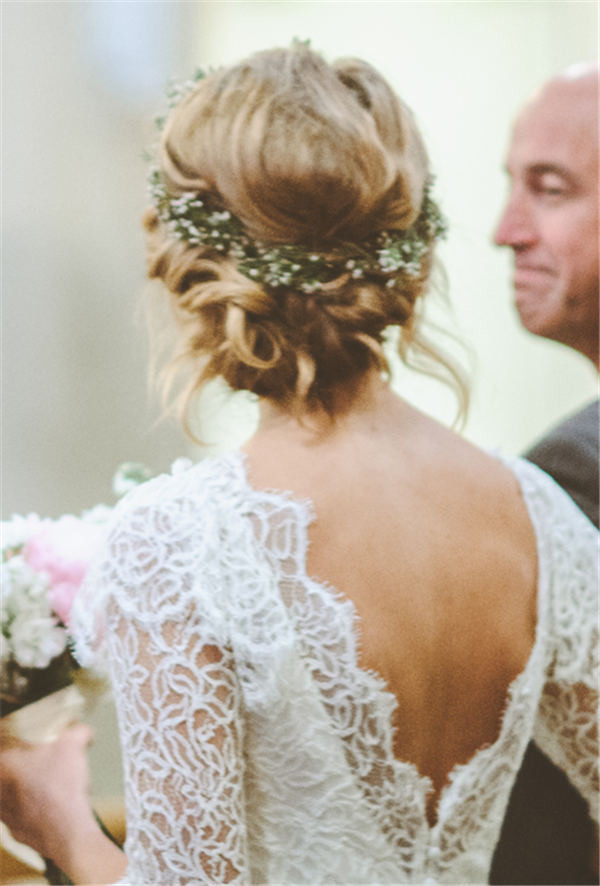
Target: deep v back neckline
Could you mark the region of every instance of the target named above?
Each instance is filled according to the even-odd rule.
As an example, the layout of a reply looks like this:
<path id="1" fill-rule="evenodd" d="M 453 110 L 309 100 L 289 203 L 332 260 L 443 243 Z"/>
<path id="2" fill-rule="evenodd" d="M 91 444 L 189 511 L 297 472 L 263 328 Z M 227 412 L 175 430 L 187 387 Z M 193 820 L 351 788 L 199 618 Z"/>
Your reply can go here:
<path id="1" fill-rule="evenodd" d="M 538 668 L 543 654 L 543 605 L 546 580 L 540 548 L 540 536 L 534 511 L 528 499 L 523 481 L 508 459 L 495 455 L 516 477 L 536 537 L 537 553 L 537 614 L 535 635 L 525 666 L 508 684 L 496 739 L 478 746 L 465 763 L 456 762 L 448 771 L 444 784 L 436 793 L 434 801 L 426 810 L 427 826 L 432 833 L 437 832 L 455 808 L 461 796 L 461 782 L 468 781 L 470 773 L 475 773 L 493 759 L 506 742 L 513 723 L 512 711 L 529 693 L 532 673 Z M 228 454 L 234 457 L 234 463 L 245 492 L 255 504 L 261 501 L 294 508 L 298 518 L 297 527 L 299 534 L 297 562 L 298 573 L 307 584 L 327 595 L 340 608 L 350 613 L 355 651 L 360 648 L 361 618 L 353 600 L 332 584 L 311 577 L 307 571 L 308 532 L 310 524 L 319 518 L 311 498 L 297 496 L 291 491 L 268 487 L 260 488 L 254 487 L 249 480 L 247 454 L 241 449 Z M 393 724 L 394 715 L 399 706 L 398 700 L 385 679 L 375 670 L 361 667 L 356 653 L 352 665 L 355 675 L 370 682 L 381 702 L 380 708 L 388 711 L 387 731 L 390 743 L 387 749 L 387 762 L 398 778 L 409 771 L 426 804 L 434 791 L 433 778 L 420 772 L 418 764 L 393 754 L 393 736 L 397 729 Z"/>

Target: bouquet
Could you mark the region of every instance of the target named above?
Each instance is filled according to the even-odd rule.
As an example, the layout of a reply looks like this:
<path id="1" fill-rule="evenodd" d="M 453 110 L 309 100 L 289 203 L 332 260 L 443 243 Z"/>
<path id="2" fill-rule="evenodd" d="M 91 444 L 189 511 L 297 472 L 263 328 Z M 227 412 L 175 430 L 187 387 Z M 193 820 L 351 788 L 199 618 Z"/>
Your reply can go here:
<path id="1" fill-rule="evenodd" d="M 103 541 L 112 509 L 105 505 L 97 505 L 79 516 L 65 515 L 55 519 L 16 515 L 0 524 L 2 587 L 0 618 L 0 745 L 17 739 L 36 742 L 53 740 L 64 728 L 83 715 L 88 701 L 98 696 L 104 687 L 103 681 L 79 666 L 73 654 L 69 626 L 71 607 L 91 560 Z M 113 479 L 113 491 L 118 497 L 151 477 L 150 472 L 141 465 L 123 464 Z M 70 882 L 48 861 L 45 868 L 49 883 Z"/>
<path id="2" fill-rule="evenodd" d="M 16 516 L 2 524 L 2 594 L 0 649 L 0 700 L 2 715 L 8 715 L 70 684 L 78 666 L 72 654 L 68 629 L 71 606 L 91 559 L 101 543 L 110 511 L 108 507 L 98 506 L 80 516 L 65 515 L 55 520 L 41 519 L 34 513 L 26 517 Z"/>
<path id="3" fill-rule="evenodd" d="M 41 518 L 34 513 L 24 517 L 17 515 L 0 524 L 2 586 L 3 590 L 0 613 L 0 712 L 6 716 L 71 684 L 80 669 L 72 654 L 69 632 L 69 616 L 74 599 L 91 560 L 101 544 L 112 509 L 105 505 L 97 505 L 79 516 L 63 515 L 57 519 Z M 150 472 L 142 466 L 128 463 L 121 466 L 114 477 L 113 488 L 118 497 L 151 477 Z"/>

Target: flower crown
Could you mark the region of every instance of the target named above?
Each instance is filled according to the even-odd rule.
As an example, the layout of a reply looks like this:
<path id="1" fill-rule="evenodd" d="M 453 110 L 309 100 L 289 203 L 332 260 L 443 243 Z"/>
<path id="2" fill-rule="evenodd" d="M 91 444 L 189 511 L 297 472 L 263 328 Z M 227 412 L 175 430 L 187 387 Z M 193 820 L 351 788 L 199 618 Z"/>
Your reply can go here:
<path id="1" fill-rule="evenodd" d="M 386 287 L 394 287 L 400 274 L 416 277 L 420 274 L 422 260 L 434 239 L 443 237 L 447 231 L 446 223 L 438 207 L 430 195 L 433 181 L 429 177 L 425 187 L 419 215 L 411 226 L 404 230 L 384 230 L 358 243 L 340 242 L 319 251 L 300 244 L 275 244 L 251 238 L 241 220 L 228 210 L 211 205 L 210 200 L 202 197 L 196 192 L 185 192 L 176 197 L 169 194 L 158 169 L 152 168 L 149 179 L 150 196 L 160 218 L 175 237 L 195 246 L 203 246 L 234 259 L 239 271 L 253 280 L 273 288 L 295 289 L 309 294 L 323 289 L 344 275 L 357 279 L 368 277 L 387 277 Z M 199 68 L 191 80 L 181 85 L 174 85 L 169 94 L 171 108 L 180 102 L 207 75 Z M 165 124 L 163 118 L 156 121 L 160 129 Z"/>

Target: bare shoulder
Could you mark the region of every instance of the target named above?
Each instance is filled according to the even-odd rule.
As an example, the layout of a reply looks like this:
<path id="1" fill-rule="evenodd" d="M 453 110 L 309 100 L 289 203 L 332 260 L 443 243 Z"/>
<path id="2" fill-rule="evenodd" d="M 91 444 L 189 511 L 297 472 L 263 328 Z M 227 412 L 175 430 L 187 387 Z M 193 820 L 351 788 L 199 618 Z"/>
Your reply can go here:
<path id="1" fill-rule="evenodd" d="M 529 521 L 518 477 L 505 460 L 471 442 L 459 434 L 415 409 L 403 429 L 402 440 L 391 441 L 391 453 L 402 451 L 413 472 L 428 478 L 436 487 L 441 497 L 446 493 L 452 497 L 468 500 L 470 510 L 491 508 L 495 514 L 510 514 L 520 524 Z"/>

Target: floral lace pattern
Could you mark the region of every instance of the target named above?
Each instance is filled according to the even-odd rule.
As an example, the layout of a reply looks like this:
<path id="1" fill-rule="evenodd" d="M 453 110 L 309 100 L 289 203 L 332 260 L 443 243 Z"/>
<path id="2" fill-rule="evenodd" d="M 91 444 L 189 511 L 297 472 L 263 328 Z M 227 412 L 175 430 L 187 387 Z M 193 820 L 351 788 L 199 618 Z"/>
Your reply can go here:
<path id="1" fill-rule="evenodd" d="M 597 596 L 594 528 L 558 487 L 535 467 L 516 459 L 508 463 L 518 478 L 536 532 L 539 563 L 539 607 L 536 640 L 525 669 L 512 683 L 498 739 L 454 770 L 440 797 L 436 824 L 429 826 L 425 808 L 431 781 L 393 755 L 392 715 L 397 702 L 380 677 L 358 666 L 357 615 L 351 600 L 306 575 L 307 531 L 313 516 L 311 505 L 284 493 L 253 490 L 247 483 L 243 455 L 231 453 L 153 480 L 128 495 L 117 510 L 104 554 L 96 563 L 76 601 L 72 619 L 81 663 L 106 661 L 114 688 L 125 766 L 128 870 L 122 884 L 307 883 L 485 883 L 509 795 L 528 741 L 532 736 L 595 807 L 597 746 L 595 732 Z"/>

